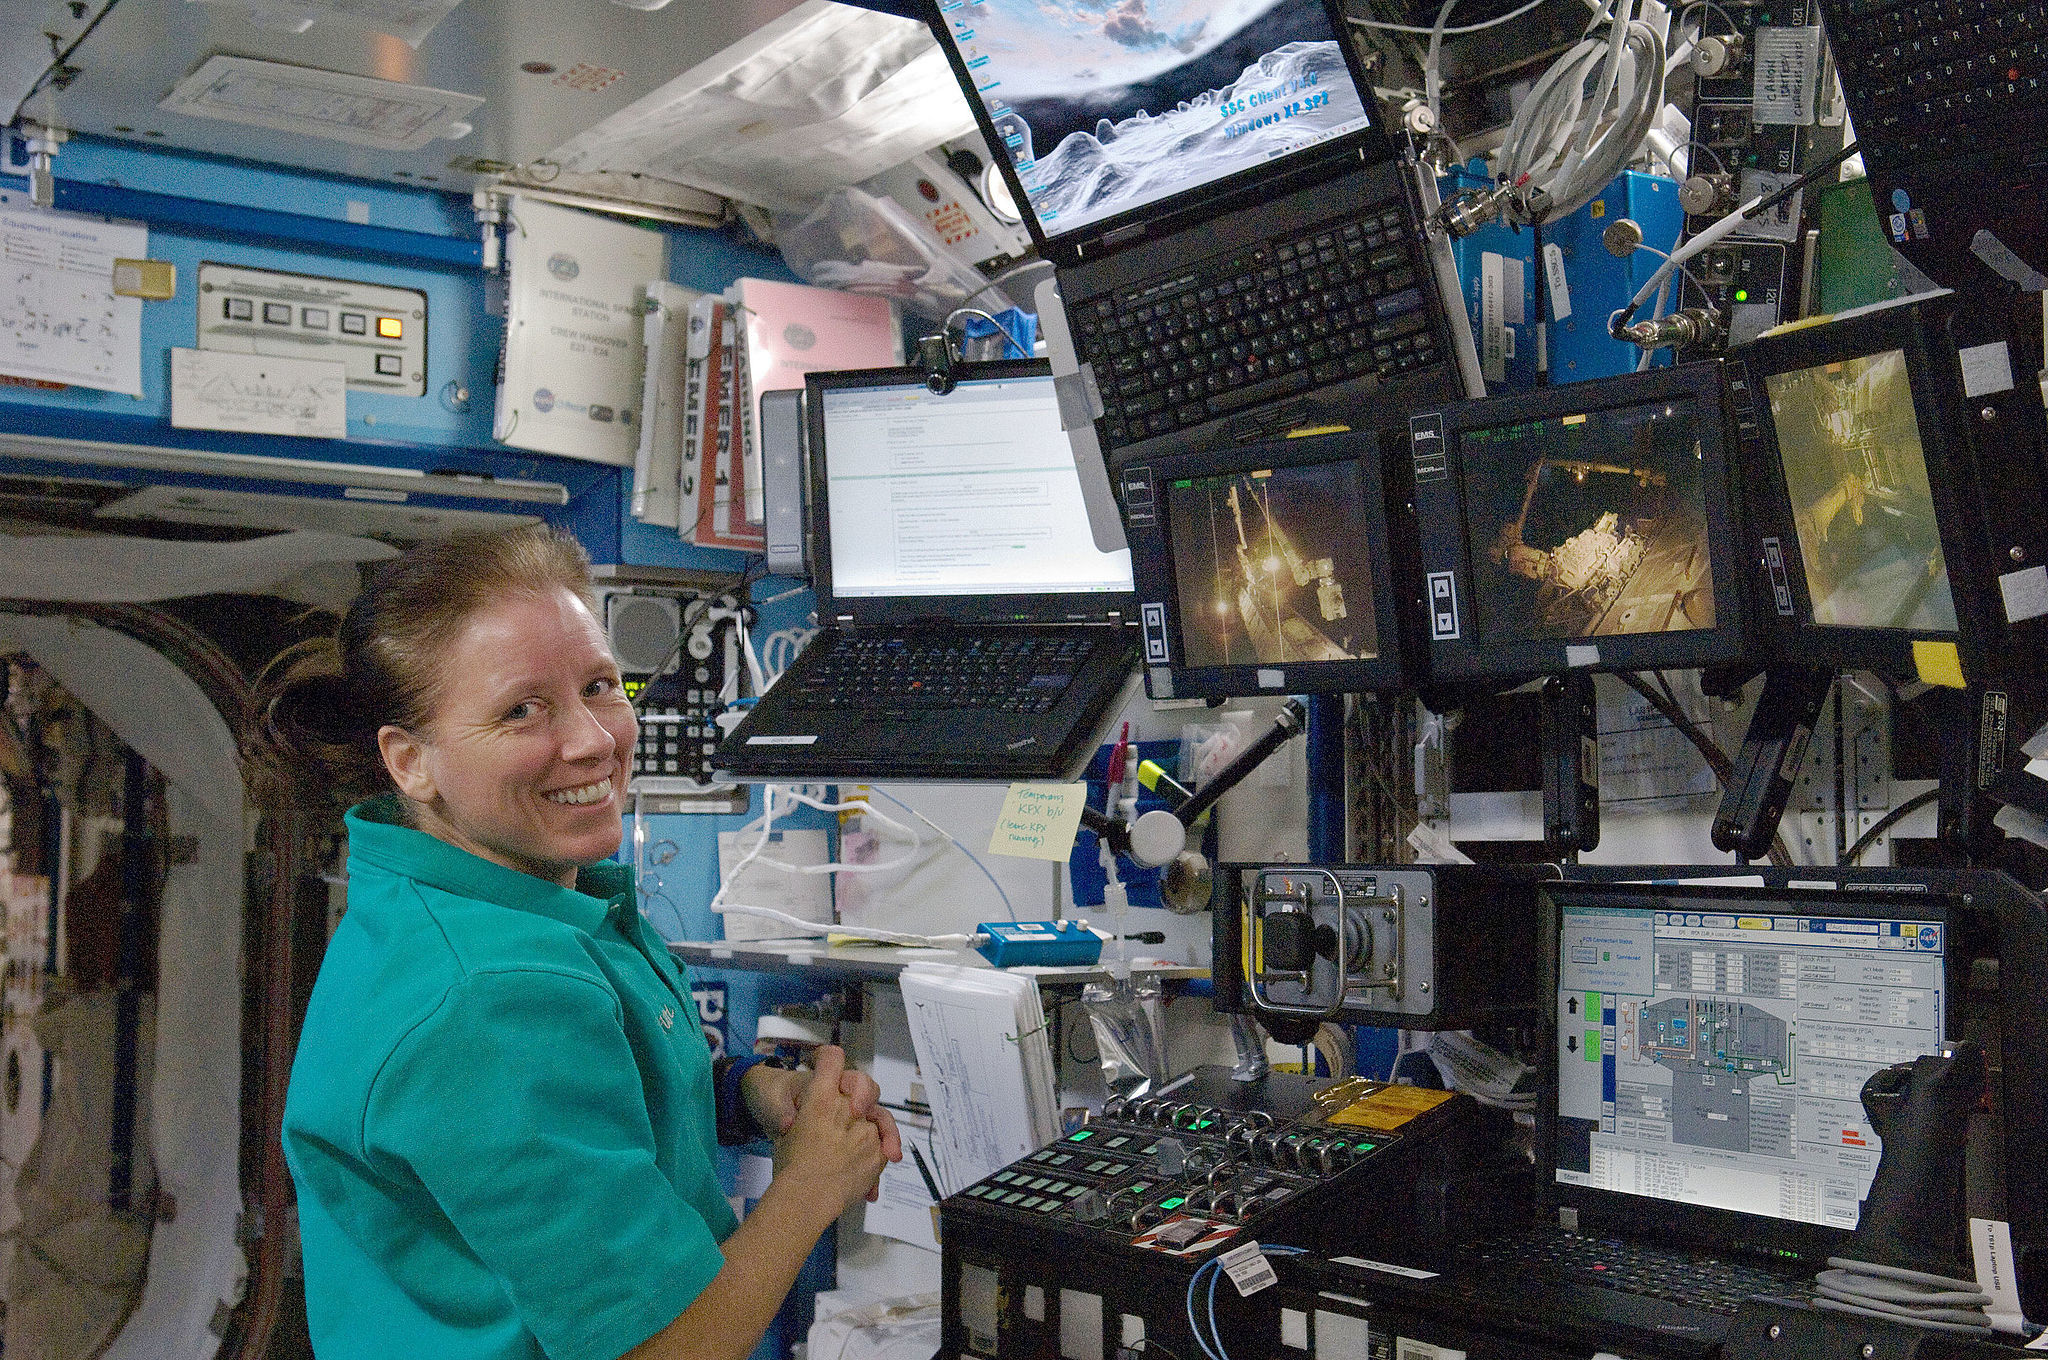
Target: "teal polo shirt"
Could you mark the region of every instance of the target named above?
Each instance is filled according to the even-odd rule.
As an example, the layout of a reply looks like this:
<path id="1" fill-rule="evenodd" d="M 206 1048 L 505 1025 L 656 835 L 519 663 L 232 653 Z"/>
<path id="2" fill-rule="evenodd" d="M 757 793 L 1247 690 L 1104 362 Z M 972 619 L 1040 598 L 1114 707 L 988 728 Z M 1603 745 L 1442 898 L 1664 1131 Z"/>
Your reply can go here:
<path id="1" fill-rule="evenodd" d="M 283 1147 L 297 1187 L 311 1340 L 320 1359 L 613 1360 L 674 1320 L 722 1268 L 720 1244 L 737 1225 L 716 1181 L 713 1069 L 683 974 L 637 914 L 629 868 L 609 861 L 581 871 L 575 892 L 490 862 L 402 824 L 388 797 L 349 811 L 349 906 L 325 955 L 299 1042 L 283 1119 Z"/>

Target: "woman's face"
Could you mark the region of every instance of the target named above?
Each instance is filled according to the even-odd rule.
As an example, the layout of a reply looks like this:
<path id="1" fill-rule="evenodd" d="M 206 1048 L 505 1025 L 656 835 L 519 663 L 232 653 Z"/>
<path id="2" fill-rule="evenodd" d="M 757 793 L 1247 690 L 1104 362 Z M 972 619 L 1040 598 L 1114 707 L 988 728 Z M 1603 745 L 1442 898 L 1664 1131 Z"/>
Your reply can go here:
<path id="1" fill-rule="evenodd" d="M 573 888 L 576 869 L 614 854 L 621 841 L 624 797 L 638 726 L 602 628 L 573 592 L 559 588 L 549 593 L 515 595 L 474 614 L 438 663 L 438 704 L 425 732 L 411 734 L 391 725 L 379 731 L 380 748 L 398 789 L 416 804 L 419 829 L 492 861 Z"/>

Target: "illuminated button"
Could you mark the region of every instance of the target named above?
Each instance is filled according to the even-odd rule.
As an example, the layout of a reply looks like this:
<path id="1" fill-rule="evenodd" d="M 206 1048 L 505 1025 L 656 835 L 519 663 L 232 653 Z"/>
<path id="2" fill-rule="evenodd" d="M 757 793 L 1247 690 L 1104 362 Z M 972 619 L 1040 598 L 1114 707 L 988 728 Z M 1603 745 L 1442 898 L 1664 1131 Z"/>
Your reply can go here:
<path id="1" fill-rule="evenodd" d="M 1097 1160 L 1088 1164 L 1085 1170 L 1092 1174 L 1099 1173 L 1112 1164 L 1106 1160 Z"/>
<path id="2" fill-rule="evenodd" d="M 401 319 L 394 317 L 379 317 L 376 324 L 378 337 L 392 339 L 402 338 L 403 332 L 403 324 Z"/>
<path id="3" fill-rule="evenodd" d="M 1011 1171 L 1006 1170 L 998 1173 L 992 1178 L 998 1183 L 1007 1184 L 1016 1179 L 1016 1173 Z"/>
<path id="4" fill-rule="evenodd" d="M 344 334 L 357 335 L 365 335 L 368 331 L 368 318 L 363 314 L 344 312 L 340 314 L 340 329 Z"/>
<path id="5" fill-rule="evenodd" d="M 1181 1195 L 1164 1200 L 1160 1205 L 1161 1209 L 1171 1211 L 1179 1208 L 1186 1203 L 1186 1198 Z"/>
<path id="6" fill-rule="evenodd" d="M 378 374 L 396 376 L 402 372 L 403 363 L 402 356 L 391 354 L 377 354 L 375 358 L 375 370 Z"/>
<path id="7" fill-rule="evenodd" d="M 1068 1141 L 1075 1142 L 1082 1142 L 1087 1140 L 1093 1136 L 1094 1131 L 1090 1130 L 1084 1129 L 1069 1136 Z"/>
<path id="8" fill-rule="evenodd" d="M 265 324 L 287 326 L 291 324 L 293 317 L 293 309 L 289 304 L 277 303 L 265 303 L 263 307 L 263 320 Z"/>
<path id="9" fill-rule="evenodd" d="M 233 321 L 249 321 L 254 319 L 253 303 L 248 299 L 238 298 L 225 298 L 223 304 L 223 314 L 225 319 Z"/>
<path id="10" fill-rule="evenodd" d="M 1042 1190 L 1048 1187 L 1052 1183 L 1049 1178 L 1040 1177 L 1029 1182 L 1028 1187 L 1033 1190 Z"/>
<path id="11" fill-rule="evenodd" d="M 330 328 L 330 314 L 328 309 L 305 307 L 300 309 L 300 320 L 303 327 L 309 329 L 325 330 Z"/>
<path id="12" fill-rule="evenodd" d="M 1106 1141 L 1104 1146 L 1111 1148 L 1119 1148 L 1124 1146 L 1131 1141 L 1128 1135 L 1120 1135 Z"/>

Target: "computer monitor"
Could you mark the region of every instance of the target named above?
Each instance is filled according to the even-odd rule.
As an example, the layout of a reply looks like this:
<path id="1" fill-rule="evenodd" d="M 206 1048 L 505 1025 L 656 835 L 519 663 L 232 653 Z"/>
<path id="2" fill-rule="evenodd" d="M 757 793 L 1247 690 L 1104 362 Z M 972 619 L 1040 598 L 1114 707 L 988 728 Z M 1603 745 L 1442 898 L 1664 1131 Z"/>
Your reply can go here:
<path id="1" fill-rule="evenodd" d="M 1747 475 L 1756 558 L 1766 572 L 1767 612 L 1778 628 L 1781 652 L 1835 667 L 1861 669 L 1902 679 L 1916 679 L 1931 646 L 1979 657 L 1997 612 L 1995 567 L 1983 522 L 1977 465 L 1965 433 L 1972 417 L 1955 345 L 1945 334 L 1953 299 L 1943 295 L 1851 314 L 1823 325 L 1767 336 L 1730 356 L 1730 388 Z"/>
<path id="2" fill-rule="evenodd" d="M 1550 1198 L 1603 1224 L 1634 1220 L 1667 1226 L 1674 1240 L 1708 1238 L 1796 1248 L 1836 1241 L 1855 1228 L 1882 1146 L 1861 1105 L 1862 1086 L 1877 1070 L 1940 1050 L 1967 1031 L 1960 1008 L 1974 947 L 1951 948 L 1951 931 L 1986 934 L 1989 926 L 1957 915 L 1947 894 L 1867 888 L 1840 891 L 1559 883 L 1541 892 L 1548 1047 L 1539 1166 Z"/>
<path id="3" fill-rule="evenodd" d="M 959 365 L 952 391 L 936 395 L 915 366 L 810 374 L 806 400 L 810 457 L 813 583 L 821 590 L 821 612 L 854 614 L 864 623 L 912 623 L 935 617 L 955 622 L 1100 621 L 1111 615 L 1129 617 L 1131 578 L 1129 550 L 1101 551 L 1090 534 L 1072 448 L 1061 428 L 1053 377 L 1045 360 L 1021 360 Z"/>
<path id="4" fill-rule="evenodd" d="M 1119 484 L 1139 605 L 1148 688 L 1153 698 L 1228 697 L 1264 694 L 1340 693 L 1399 688 L 1404 684 L 1403 648 L 1377 440 L 1371 432 L 1345 432 L 1152 458 L 1121 473 Z"/>
<path id="5" fill-rule="evenodd" d="M 1745 582 L 1725 438 L 1720 366 L 1707 362 L 1454 405 L 1412 417 L 1411 440 L 1431 679 L 1443 681 L 1510 680 L 1566 671 L 1684 668 L 1729 664 L 1747 651 Z"/>

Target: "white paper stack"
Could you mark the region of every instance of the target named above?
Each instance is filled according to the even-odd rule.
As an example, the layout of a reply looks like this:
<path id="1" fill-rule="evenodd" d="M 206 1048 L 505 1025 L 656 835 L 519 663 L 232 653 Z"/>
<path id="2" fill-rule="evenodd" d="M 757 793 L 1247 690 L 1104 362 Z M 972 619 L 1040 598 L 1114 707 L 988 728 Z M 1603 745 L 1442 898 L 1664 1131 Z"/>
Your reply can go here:
<path id="1" fill-rule="evenodd" d="M 900 984 L 926 1097 L 932 1113 L 931 1147 L 939 1159 L 933 1170 L 943 1192 L 950 1195 L 1053 1140 L 1059 1133 L 1052 1057 L 1039 992 L 1033 979 L 1000 971 L 915 963 L 902 972 Z"/>

